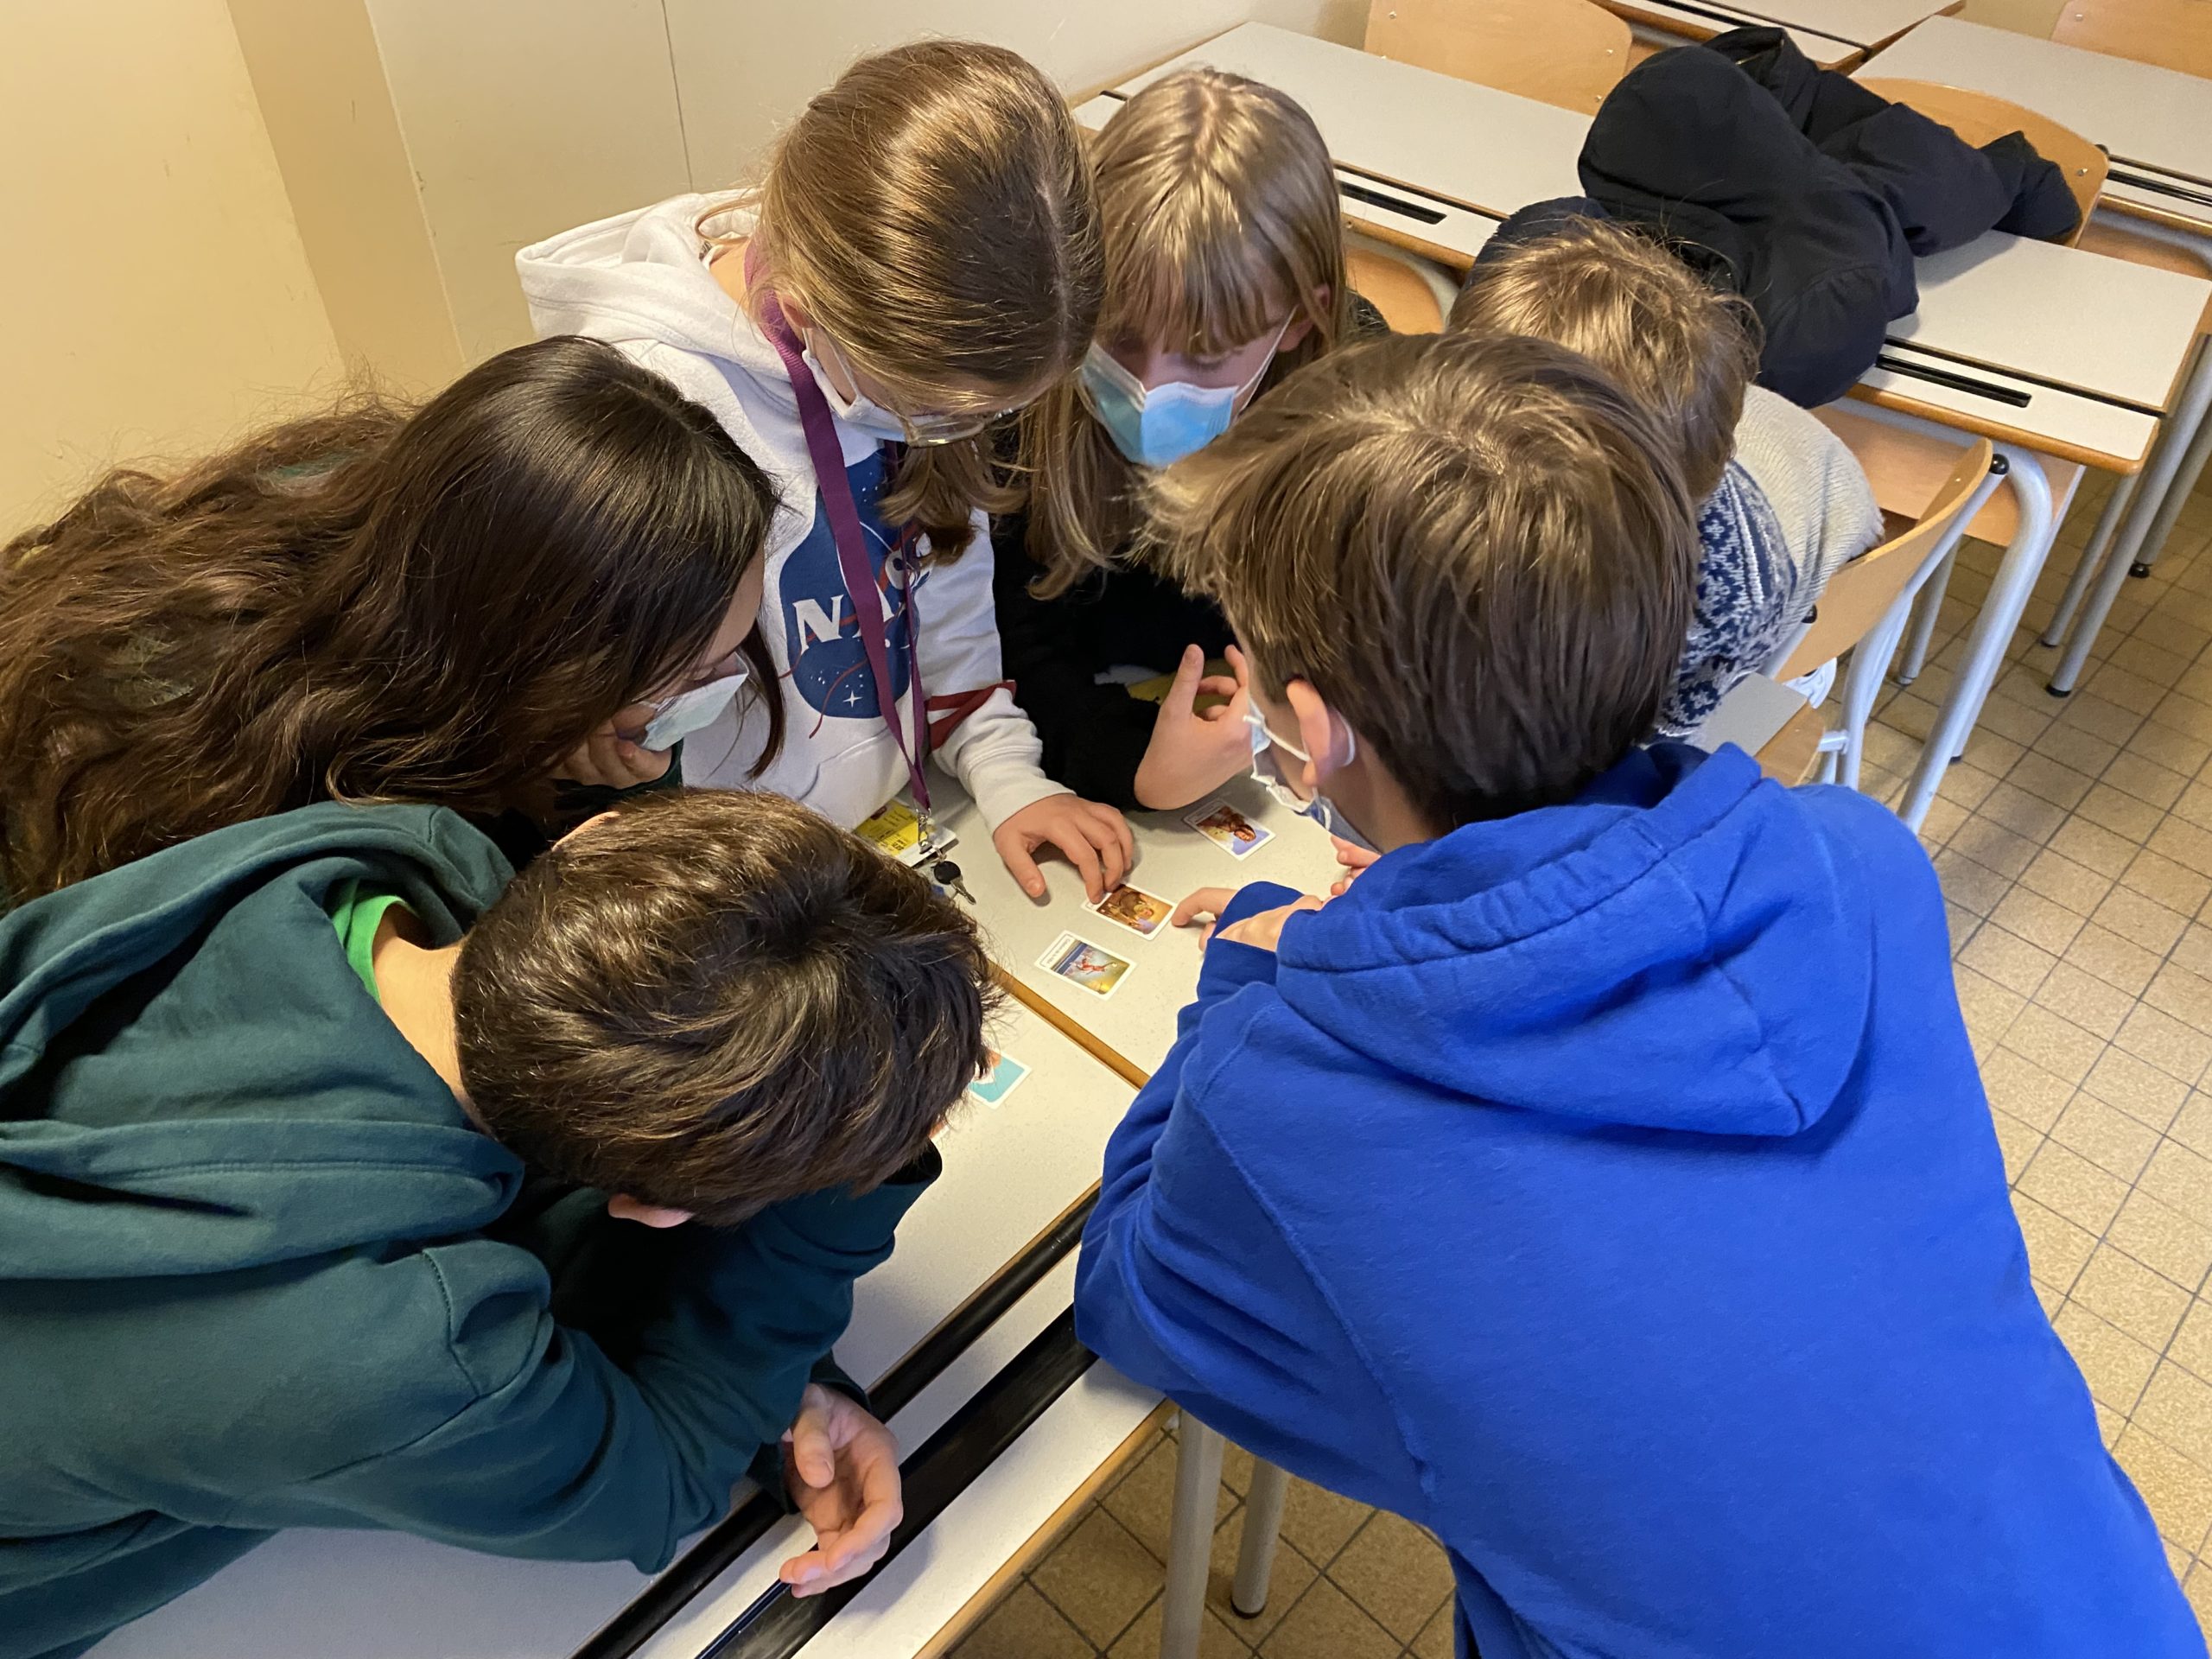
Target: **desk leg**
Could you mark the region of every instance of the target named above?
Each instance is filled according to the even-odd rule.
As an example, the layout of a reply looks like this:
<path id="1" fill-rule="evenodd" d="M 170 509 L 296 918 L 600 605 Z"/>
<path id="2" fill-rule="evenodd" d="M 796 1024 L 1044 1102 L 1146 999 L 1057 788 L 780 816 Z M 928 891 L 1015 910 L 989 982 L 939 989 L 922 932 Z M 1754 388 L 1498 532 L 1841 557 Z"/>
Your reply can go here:
<path id="1" fill-rule="evenodd" d="M 1238 1615 L 1255 1618 L 1264 1611 L 1287 1495 L 1288 1477 L 1282 1468 L 1255 1458 L 1247 1494 L 1238 1560 L 1231 1592 L 1231 1605 Z"/>
<path id="2" fill-rule="evenodd" d="M 2212 458 L 2212 412 L 2201 420 L 2144 537 L 2135 564 L 2145 571 L 2161 553 L 2175 524 Z"/>
<path id="3" fill-rule="evenodd" d="M 1159 1649 L 1160 1659 L 1197 1659 L 1225 1444 L 1222 1437 L 1185 1410 L 1180 1414 L 1177 1466 Z"/>
<path id="4" fill-rule="evenodd" d="M 2010 484 L 2020 501 L 2019 526 L 2002 560 L 1974 626 L 1952 688 L 1937 716 L 1899 809 L 1899 816 L 1917 832 L 1951 760 L 1962 750 L 1988 693 L 2002 667 L 2005 652 L 2047 558 L 2055 530 L 2049 480 L 2034 454 L 2011 445 L 1998 445 Z"/>
<path id="5" fill-rule="evenodd" d="M 2197 359 L 2177 405 L 2145 464 L 2140 511 L 2131 515 L 2130 528 L 2142 527 L 2126 550 L 2132 574 L 2146 575 L 2162 551 L 2165 539 L 2212 453 L 2212 336 L 2199 340 Z"/>
<path id="6" fill-rule="evenodd" d="M 2060 645 L 2095 575 L 2101 570 L 2122 515 L 2132 500 L 2140 474 L 2117 477 L 2091 535 L 2040 641 L 2047 647 Z"/>

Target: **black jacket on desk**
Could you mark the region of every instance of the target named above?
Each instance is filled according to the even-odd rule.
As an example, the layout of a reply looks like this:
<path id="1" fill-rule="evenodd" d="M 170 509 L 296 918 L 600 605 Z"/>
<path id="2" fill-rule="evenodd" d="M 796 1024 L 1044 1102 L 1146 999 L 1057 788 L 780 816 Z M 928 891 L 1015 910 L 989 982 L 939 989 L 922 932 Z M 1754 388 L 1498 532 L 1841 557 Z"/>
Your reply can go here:
<path id="1" fill-rule="evenodd" d="M 1912 109 L 1890 104 L 1842 76 L 1816 68 L 1778 28 L 1733 29 L 1703 45 L 1660 52 L 1630 72 L 1600 105 L 1579 160 L 1583 188 L 1611 214 L 1666 237 L 1712 277 L 1750 300 L 1764 329 L 1760 383 L 1807 407 L 1834 400 L 1873 364 L 1890 321 L 1916 308 L 1913 257 L 1959 245 L 1993 228 L 2035 238 L 2063 234 L 2077 219 L 2063 175 L 2015 134 L 1978 150 Z"/>

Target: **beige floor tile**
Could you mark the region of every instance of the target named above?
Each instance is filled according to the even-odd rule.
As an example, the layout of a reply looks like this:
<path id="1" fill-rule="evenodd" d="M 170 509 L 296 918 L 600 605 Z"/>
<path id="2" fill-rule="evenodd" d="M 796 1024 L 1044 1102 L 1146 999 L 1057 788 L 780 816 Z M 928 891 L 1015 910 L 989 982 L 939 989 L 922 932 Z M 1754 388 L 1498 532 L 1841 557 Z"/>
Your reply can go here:
<path id="1" fill-rule="evenodd" d="M 2133 997 L 2063 960 L 2055 963 L 2033 996 L 2033 1001 L 2108 1041 L 2113 1037 L 2137 1005 Z"/>
<path id="2" fill-rule="evenodd" d="M 2052 725 L 2054 715 L 2006 696 L 1993 692 L 1985 705 L 1980 723 L 1981 728 L 1994 732 L 2020 744 L 2032 747 Z M 2132 725 L 2138 723 L 2138 717 L 2120 711 Z"/>
<path id="3" fill-rule="evenodd" d="M 2037 844 L 1982 815 L 1974 814 L 1950 836 L 1946 849 L 1963 855 L 2008 878 L 2017 878 L 2040 849 Z"/>
<path id="4" fill-rule="evenodd" d="M 1921 835 L 1923 844 L 1931 849 L 1946 844 L 1949 837 L 1970 816 L 1967 810 L 1954 803 L 1938 797 L 1931 801 L 1923 819 Z M 1905 774 L 1885 768 L 1882 770 L 1885 777 L 1901 777 Z"/>
<path id="5" fill-rule="evenodd" d="M 2212 1468 L 2212 1387 L 2169 1359 L 2157 1368 L 2132 1414 L 2132 1421 L 2203 1467 Z"/>
<path id="6" fill-rule="evenodd" d="M 1164 1437 L 1138 1462 L 1103 1500 L 1103 1507 L 1154 1555 L 1163 1561 L 1166 1559 L 1178 1456 L 1177 1443 Z M 1224 1483 L 1217 1499 L 1217 1524 L 1236 1505 L 1237 1498 Z"/>
<path id="7" fill-rule="evenodd" d="M 2212 1474 L 2139 1426 L 2132 1425 L 2121 1436 L 2113 1452 L 2149 1508 L 2163 1537 L 2192 1557 L 2212 1529 Z"/>
<path id="8" fill-rule="evenodd" d="M 2044 1132 L 2000 1109 L 1992 1109 L 1993 1127 L 2000 1148 L 2008 1182 L 2017 1181 L 2044 1140 Z"/>
<path id="9" fill-rule="evenodd" d="M 2143 715 L 2108 701 L 2089 690 L 2078 691 L 2059 706 L 2038 684 L 2034 692 L 2044 708 L 2056 706 L 2061 709 L 2056 718 L 2063 723 L 2117 744 L 2125 745 L 2143 723 Z"/>
<path id="10" fill-rule="evenodd" d="M 2150 1006 L 2169 1014 L 2199 1031 L 2212 1033 L 2212 980 L 2171 961 L 2155 976 L 2141 999 Z"/>
<path id="11" fill-rule="evenodd" d="M 2120 878 L 2122 885 L 2145 895 L 2170 909 L 2185 915 L 2195 915 L 2212 894 L 2212 880 L 2184 867 L 2158 853 L 2145 849 L 2138 853 Z"/>
<path id="12" fill-rule="evenodd" d="M 2092 1094 L 2154 1130 L 2166 1131 L 2189 1096 L 2188 1086 L 2160 1069 L 2115 1046 L 2101 1056 L 2082 1085 Z"/>
<path id="13" fill-rule="evenodd" d="M 2177 690 L 2170 694 L 2148 712 L 2158 723 L 2204 741 L 2212 741 L 2212 707 Z"/>
<path id="14" fill-rule="evenodd" d="M 2200 1296 L 2194 1299 L 2178 1331 L 2168 1347 L 2165 1357 L 2183 1366 L 2201 1379 L 2212 1382 L 2212 1304 Z"/>
<path id="15" fill-rule="evenodd" d="M 2104 875 L 2116 877 L 2125 871 L 2139 851 L 2136 842 L 2103 828 L 2077 815 L 2070 817 L 2052 836 L 2048 844 L 2057 852 Z"/>
<path id="16" fill-rule="evenodd" d="M 2085 918 L 2092 912 L 2111 890 L 2113 880 L 2047 846 L 2021 874 L 2018 885 Z"/>
<path id="17" fill-rule="evenodd" d="M 2139 1005 L 2126 1020 L 2114 1041 L 2121 1047 L 2193 1085 L 2212 1062 L 2212 1040 L 2172 1016 L 2146 1005 Z"/>
<path id="18" fill-rule="evenodd" d="M 2000 1046 L 1982 1065 L 1984 1086 L 1993 1105 L 2040 1133 L 2047 1133 L 2074 1095 L 2075 1086 L 2010 1050 Z"/>
<path id="19" fill-rule="evenodd" d="M 1455 1659 L 1455 1605 L 1447 1601 L 1406 1650 L 1411 1659 Z"/>
<path id="20" fill-rule="evenodd" d="M 1029 1575 L 1036 1586 L 1094 1647 L 1110 1646 L 1163 1586 L 1162 1564 L 1131 1534 L 1103 1509 L 1093 1509 Z"/>
<path id="21" fill-rule="evenodd" d="M 2023 1236 L 2034 1279 L 2061 1294 L 2069 1292 L 2097 1243 L 2097 1236 L 2082 1228 L 2034 1199 L 2015 1192 L 2012 1204 Z"/>
<path id="22" fill-rule="evenodd" d="M 2167 817 L 2143 838 L 2147 846 L 2196 874 L 2212 877 L 2212 831 L 2178 817 Z"/>
<path id="23" fill-rule="evenodd" d="M 2202 1227 L 2212 1228 L 2212 1160 L 2168 1138 L 2158 1147 L 2138 1184 L 2139 1189 Z"/>
<path id="24" fill-rule="evenodd" d="M 952 1650 L 951 1659 L 1095 1659 L 1096 1649 L 1034 1588 L 1024 1580 L 1016 1584 L 976 1629 Z"/>
<path id="25" fill-rule="evenodd" d="M 2090 776 L 2099 775 L 2123 752 L 2119 744 L 2063 721 L 2050 725 L 2032 743 L 2033 751 Z"/>
<path id="26" fill-rule="evenodd" d="M 2035 843 L 2043 844 L 2068 817 L 2067 810 L 2005 781 L 2000 781 L 1975 805 L 1974 811 Z"/>
<path id="27" fill-rule="evenodd" d="M 2022 757 L 2007 775 L 2006 781 L 2061 808 L 2069 810 L 2079 804 L 2096 781 L 2091 776 L 2037 751 L 2031 751 Z"/>
<path id="28" fill-rule="evenodd" d="M 2212 1230 L 2195 1222 L 2139 1189 L 2130 1193 L 2106 1235 L 2106 1242 L 2185 1290 L 2197 1291 L 2212 1266 Z"/>
<path id="29" fill-rule="evenodd" d="M 2202 782 L 2190 783 L 2177 800 L 2167 804 L 2173 815 L 2201 828 L 2212 829 L 2212 786 Z"/>
<path id="30" fill-rule="evenodd" d="M 2172 810 L 2191 786 L 2187 777 L 2133 752 L 2123 752 L 2101 772 L 2101 780 L 2163 810 Z"/>
<path id="31" fill-rule="evenodd" d="M 1255 1648 L 1282 1621 L 1318 1575 L 1319 1571 L 1303 1554 L 1286 1542 L 1279 1542 L 1272 1567 L 1267 1605 L 1258 1615 L 1248 1618 L 1234 1608 L 1230 1595 L 1241 1546 L 1244 1511 L 1241 1507 L 1236 1514 L 1217 1527 L 1209 1572 L 1207 1605 L 1244 1643 Z"/>
<path id="32" fill-rule="evenodd" d="M 2056 952 L 2064 945 L 2045 949 L 2004 926 L 2001 918 L 1994 918 L 1976 931 L 1968 945 L 1958 953 L 1958 961 L 2024 997 L 2032 997 L 2059 959 Z M 2008 906 L 2023 898 L 2037 905 L 2048 906 L 2050 902 L 2017 890 L 2005 899 Z M 2074 918 L 2074 931 L 2079 931 L 2080 918 Z"/>
<path id="33" fill-rule="evenodd" d="M 2125 1416 L 2093 1396 L 2092 1405 L 2097 1421 L 2101 1440 L 2108 1452 L 2114 1446 L 2128 1426 Z"/>
<path id="34" fill-rule="evenodd" d="M 2137 843 L 2144 842 L 2158 826 L 2162 817 L 2158 810 L 2111 785 L 2101 784 L 2093 788 L 2074 810 L 2075 816 Z"/>
<path id="35" fill-rule="evenodd" d="M 1426 1531 L 1400 1516 L 1378 1510 L 1342 1550 L 1329 1567 L 1328 1576 L 1359 1605 L 1401 1642 L 1411 1643 L 1438 1610 L 1452 1599 L 1455 1581 L 1443 1548 Z"/>
<path id="36" fill-rule="evenodd" d="M 1108 1650 L 1106 1659 L 1158 1659 L 1163 1605 L 1157 1598 Z M 1211 1607 L 1203 1613 L 1198 1645 L 1198 1659 L 1249 1659 L 1252 1651 L 1236 1632 Z"/>
<path id="37" fill-rule="evenodd" d="M 2212 928 L 2201 921 L 2191 921 L 2167 958 L 2171 963 L 2203 977 L 2212 977 Z"/>
<path id="38" fill-rule="evenodd" d="M 2109 661 L 2155 684 L 2169 688 L 2175 686 L 2190 670 L 2190 659 L 2135 634 L 2118 642 L 2110 654 Z"/>
<path id="39" fill-rule="evenodd" d="M 2163 957 L 2178 939 L 2188 921 L 2188 918 L 2127 887 L 2116 887 L 2091 914 L 2096 924 Z"/>
<path id="40" fill-rule="evenodd" d="M 2132 632 L 2132 638 L 2150 642 L 2193 661 L 2207 643 L 2212 643 L 2212 632 L 2181 619 L 2155 612 L 2145 617 Z"/>
<path id="41" fill-rule="evenodd" d="M 2063 1294 L 2037 1280 L 2031 1278 L 2031 1288 L 2047 1319 L 2055 1319 L 2066 1300 Z"/>
<path id="42" fill-rule="evenodd" d="M 2085 688 L 2101 698 L 2140 715 L 2147 715 L 2161 706 L 2170 695 L 2166 688 L 2109 662 L 2088 675 L 2084 683 Z"/>
<path id="43" fill-rule="evenodd" d="M 2021 1010 L 2001 1036 L 2003 1043 L 2050 1072 L 2072 1084 L 2080 1084 L 2106 1047 L 2106 1041 L 2041 1006 L 2031 1004 Z"/>
<path id="44" fill-rule="evenodd" d="M 2162 957 L 2093 922 L 2087 925 L 2064 954 L 2063 959 L 2134 998 L 2139 996 L 2160 965 Z"/>
<path id="45" fill-rule="evenodd" d="M 2069 1300 L 2052 1322 L 2068 1348 L 2096 1402 L 2125 1417 L 2134 1409 L 2158 1365 L 2158 1353 L 2077 1304 Z"/>
<path id="46" fill-rule="evenodd" d="M 1947 899 L 1980 916 L 1987 916 L 2012 888 L 2011 878 L 1976 861 L 1961 851 L 1955 842 L 1948 843 L 1933 860 Z"/>
<path id="47" fill-rule="evenodd" d="M 2171 1138 L 2209 1159 L 2212 1159 L 2212 1096 L 2199 1090 L 2189 1093 L 2164 1132 Z"/>
<path id="48" fill-rule="evenodd" d="M 1325 1577 L 1317 1580 L 1258 1649 L 1263 1659 L 1397 1659 L 1403 1645 Z"/>
<path id="49" fill-rule="evenodd" d="M 1994 775 L 1961 759 L 1947 769 L 1937 787 L 1938 798 L 1952 802 L 1972 814 L 1997 786 L 1998 779 Z"/>
<path id="50" fill-rule="evenodd" d="M 2116 1214 L 2128 1191 L 2128 1183 L 2056 1141 L 2047 1139 L 2016 1185 L 2019 1193 L 2046 1206 L 2092 1235 L 2101 1236 Z M 2079 1096 L 2068 1111 L 2074 1111 L 2083 1097 Z"/>
<path id="51" fill-rule="evenodd" d="M 2192 1294 L 2106 1243 L 2097 1248 L 2070 1293 L 2072 1300 L 2154 1351 L 2163 1352 L 2187 1311 Z"/>
<path id="52" fill-rule="evenodd" d="M 1946 923 L 1955 956 L 1969 942 L 1973 935 L 1983 924 L 1982 918 L 1960 906 L 1947 899 L 1945 903 Z"/>
<path id="53" fill-rule="evenodd" d="M 1281 1535 L 1318 1566 L 1325 1569 L 1340 1549 L 1352 1537 L 1372 1511 L 1369 1507 L 1294 1477 L 1289 1483 Z"/>
<path id="54" fill-rule="evenodd" d="M 2049 1133 L 2052 1141 L 2075 1153 L 2124 1184 L 2131 1185 L 2139 1175 L 2159 1140 L 2158 1131 L 2085 1091 L 2076 1095 Z M 2047 1203 L 2051 1200 L 2043 1194 L 2035 1194 Z"/>
<path id="55" fill-rule="evenodd" d="M 2161 1541 L 2165 1550 L 2168 1565 L 2177 1582 L 2184 1582 L 2196 1565 L 2196 1559 L 2171 1541 L 2162 1537 Z"/>
<path id="56" fill-rule="evenodd" d="M 2145 721 L 2126 742 L 2126 751 L 2138 753 L 2187 776 L 2194 777 L 2212 757 L 2212 744 L 2153 721 Z"/>

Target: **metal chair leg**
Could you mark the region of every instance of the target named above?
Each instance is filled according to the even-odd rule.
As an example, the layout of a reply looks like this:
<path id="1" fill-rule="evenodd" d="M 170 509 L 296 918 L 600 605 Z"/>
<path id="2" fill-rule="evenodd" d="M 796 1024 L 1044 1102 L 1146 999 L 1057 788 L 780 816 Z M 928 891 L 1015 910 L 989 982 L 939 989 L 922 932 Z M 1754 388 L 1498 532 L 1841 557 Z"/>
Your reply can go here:
<path id="1" fill-rule="evenodd" d="M 1239 1558 L 1232 1586 L 1231 1605 L 1239 1615 L 1254 1618 L 1264 1611 L 1287 1489 L 1288 1475 L 1281 1467 L 1256 1459 L 1246 1497 L 1246 1511 L 1241 1535 Z"/>
<path id="2" fill-rule="evenodd" d="M 1160 1659 L 1196 1659 L 1201 1631 L 1224 1446 L 1224 1438 L 1185 1411 L 1179 1415 L 1179 1449 L 1159 1650 Z"/>

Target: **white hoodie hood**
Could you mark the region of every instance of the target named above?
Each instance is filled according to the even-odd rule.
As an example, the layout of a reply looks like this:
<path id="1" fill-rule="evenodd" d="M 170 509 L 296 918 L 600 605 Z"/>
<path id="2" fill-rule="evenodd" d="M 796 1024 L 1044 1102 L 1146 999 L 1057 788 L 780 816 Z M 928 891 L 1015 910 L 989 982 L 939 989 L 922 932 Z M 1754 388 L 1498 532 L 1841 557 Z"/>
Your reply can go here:
<path id="1" fill-rule="evenodd" d="M 582 226 L 522 250 L 516 263 L 537 335 L 574 334 L 609 342 L 708 409 L 771 479 L 781 499 L 770 534 L 762 631 L 776 662 L 786 713 L 785 750 L 757 780 L 746 776 L 766 741 L 766 712 L 748 699 L 684 742 L 684 780 L 694 785 L 755 787 L 791 796 L 849 828 L 906 786 L 907 768 L 878 707 L 823 515 L 793 392 L 777 351 L 709 270 L 709 232 L 719 240 L 750 233 L 753 212 L 696 193 Z M 957 560 L 925 571 L 912 593 L 924 690 L 932 703 L 982 692 L 1001 678 L 986 523 L 978 512 L 978 540 Z M 1033 800 L 1064 791 L 1042 775 L 1035 732 L 1003 687 L 989 693 L 938 746 L 938 757 L 959 777 L 993 828 Z M 838 442 L 866 522 L 881 484 L 883 432 L 839 418 Z M 886 607 L 901 729 L 911 733 L 905 601 L 895 590 Z"/>

